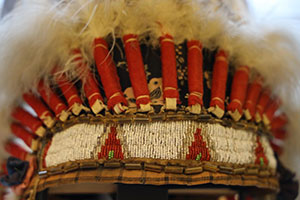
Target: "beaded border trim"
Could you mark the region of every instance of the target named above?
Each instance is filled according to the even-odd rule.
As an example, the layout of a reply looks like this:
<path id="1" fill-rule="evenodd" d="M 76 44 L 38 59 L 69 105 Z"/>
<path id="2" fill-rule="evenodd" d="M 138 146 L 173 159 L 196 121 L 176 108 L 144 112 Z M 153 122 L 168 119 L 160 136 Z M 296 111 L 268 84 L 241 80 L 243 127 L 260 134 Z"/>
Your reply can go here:
<path id="1" fill-rule="evenodd" d="M 255 175 L 261 177 L 275 177 L 276 173 L 275 169 L 272 169 L 265 166 L 261 166 L 252 164 L 242 165 L 227 164 L 214 162 L 205 161 L 201 162 L 192 160 L 163 160 L 147 159 L 135 158 L 137 159 L 116 160 L 118 159 L 106 160 L 83 160 L 61 164 L 55 167 L 50 167 L 42 170 L 38 172 L 39 178 L 45 178 L 49 176 L 59 174 L 66 173 L 74 171 L 81 169 L 95 169 L 103 167 L 106 168 L 124 168 L 128 170 L 143 170 L 157 172 L 162 172 L 176 174 L 198 174 L 203 172 L 203 171 L 223 173 L 231 175 Z"/>
<path id="2" fill-rule="evenodd" d="M 251 123 L 247 121 L 242 121 L 236 122 L 229 118 L 218 119 L 209 114 L 198 114 L 200 115 L 189 114 L 183 111 L 179 111 L 177 112 L 169 112 L 154 114 L 155 113 L 144 114 L 138 113 L 134 114 L 118 115 L 113 115 L 107 112 L 105 116 L 101 115 L 83 114 L 77 117 L 73 116 L 67 121 L 63 123 L 59 122 L 52 128 L 49 130 L 50 134 L 54 134 L 61 131 L 66 129 L 76 124 L 81 123 L 99 124 L 100 123 L 108 124 L 123 123 L 131 123 L 135 122 L 144 123 L 160 121 L 172 121 L 193 120 L 197 122 L 201 122 L 214 124 L 216 123 L 220 124 L 225 127 L 231 127 L 237 129 L 251 131 L 260 135 L 264 134 L 270 138 L 273 137 L 271 132 L 266 128 L 262 125 L 257 125 L 253 122 Z"/>

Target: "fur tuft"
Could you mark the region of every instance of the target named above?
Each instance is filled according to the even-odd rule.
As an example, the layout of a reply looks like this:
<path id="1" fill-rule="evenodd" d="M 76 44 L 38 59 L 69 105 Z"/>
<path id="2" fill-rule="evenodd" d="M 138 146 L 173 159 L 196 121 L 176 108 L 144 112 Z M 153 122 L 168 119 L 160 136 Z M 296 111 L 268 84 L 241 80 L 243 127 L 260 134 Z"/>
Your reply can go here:
<path id="1" fill-rule="evenodd" d="M 50 72 L 57 63 L 59 57 L 66 54 L 64 47 L 65 40 L 68 35 L 66 23 L 61 20 L 61 13 L 57 12 L 56 5 L 48 1 L 29 0 L 20 2 L 14 10 L 1 20 L 0 25 L 0 35 L 1 39 L 0 44 L 0 73 L 2 76 L 0 80 L 0 86 L 1 132 L 2 142 L 8 136 L 9 130 L 8 126 L 11 109 L 17 104 L 23 93 L 33 89 L 41 78 L 48 80 L 50 76 Z"/>

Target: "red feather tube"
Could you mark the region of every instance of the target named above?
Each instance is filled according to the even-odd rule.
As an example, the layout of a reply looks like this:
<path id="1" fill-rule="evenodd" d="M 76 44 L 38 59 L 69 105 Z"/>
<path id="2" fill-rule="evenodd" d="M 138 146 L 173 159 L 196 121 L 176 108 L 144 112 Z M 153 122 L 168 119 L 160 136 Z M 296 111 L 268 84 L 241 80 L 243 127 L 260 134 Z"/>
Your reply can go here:
<path id="1" fill-rule="evenodd" d="M 37 118 L 33 116 L 29 113 L 20 107 L 17 107 L 12 113 L 12 117 L 23 125 L 27 127 L 34 133 L 40 137 L 43 137 L 46 131 L 44 127 L 43 128 L 43 123 Z"/>
<path id="2" fill-rule="evenodd" d="M 10 154 L 12 156 L 20 159 L 21 160 L 26 160 L 28 154 L 24 149 L 12 142 L 7 142 L 9 143 L 6 143 L 4 147 L 6 152 Z"/>
<path id="3" fill-rule="evenodd" d="M 287 132 L 285 130 L 281 129 L 279 130 L 277 130 L 273 132 L 273 135 L 276 139 L 283 140 L 286 138 L 287 134 Z"/>
<path id="4" fill-rule="evenodd" d="M 97 81 L 95 80 L 94 76 L 89 68 L 86 63 L 84 63 L 81 53 L 79 49 L 75 49 L 74 51 L 73 49 L 73 54 L 76 55 L 75 61 L 77 61 L 79 62 L 77 66 L 79 72 L 87 72 L 87 74 L 84 84 L 83 82 L 83 86 L 84 92 L 87 98 L 92 111 L 96 114 L 97 114 L 102 111 L 105 107 L 104 103 L 103 102 L 103 98 L 100 92 Z"/>
<path id="5" fill-rule="evenodd" d="M 284 130 L 282 129 L 278 129 L 280 130 L 273 131 L 273 136 L 274 136 L 271 141 L 271 146 L 275 152 L 279 155 L 280 155 L 283 153 L 284 141 L 284 140 L 287 136 L 287 132 Z"/>
<path id="6" fill-rule="evenodd" d="M 232 118 L 236 121 L 240 120 L 241 117 L 243 113 L 243 107 L 247 93 L 247 89 L 249 77 L 249 68 L 246 66 L 242 66 L 237 69 L 237 70 L 234 75 L 233 81 L 231 89 L 230 100 L 231 100 L 229 105 L 228 105 L 227 109 Z"/>
<path id="7" fill-rule="evenodd" d="M 151 110 L 150 102 L 150 98 L 148 86 L 144 68 L 143 59 L 142 57 L 137 35 L 129 34 L 123 36 L 123 41 L 125 48 L 126 59 L 127 61 L 129 73 L 130 80 L 132 85 L 134 94 L 138 108 L 143 112 L 146 112 Z"/>
<path id="8" fill-rule="evenodd" d="M 203 60 L 202 49 L 202 45 L 199 41 L 195 40 L 191 40 L 187 42 L 188 52 L 188 85 L 189 91 L 188 104 L 190 108 L 191 113 L 198 114 L 200 114 L 202 106 L 203 106 Z"/>
<path id="9" fill-rule="evenodd" d="M 29 132 L 21 125 L 16 123 L 12 123 L 10 127 L 11 130 L 14 135 L 19 138 L 23 140 L 25 144 L 29 147 L 34 151 L 36 151 L 38 147 L 38 142 L 34 136 L 34 135 Z"/>
<path id="10" fill-rule="evenodd" d="M 269 104 L 270 100 L 270 92 L 267 88 L 266 90 L 264 90 L 260 96 L 258 103 L 256 106 L 256 110 L 255 119 L 257 123 L 261 122 L 262 120 L 262 116 L 265 110 L 267 105 Z"/>
<path id="11" fill-rule="evenodd" d="M 40 98 L 31 93 L 25 93 L 24 95 L 23 93 L 23 98 L 28 105 L 31 106 L 38 116 L 42 121 L 48 128 L 52 128 L 55 123 L 55 120 L 53 115 L 49 109 L 47 107 L 41 100 Z"/>
<path id="12" fill-rule="evenodd" d="M 244 106 L 244 114 L 247 120 L 255 119 L 253 118 L 255 117 L 256 105 L 257 104 L 262 88 L 262 79 L 259 75 L 248 88 L 246 100 Z"/>
<path id="13" fill-rule="evenodd" d="M 65 74 L 62 74 L 55 78 L 57 79 L 55 80 L 62 92 L 67 101 L 69 109 L 70 110 L 71 110 L 74 115 L 79 115 L 82 110 L 86 110 L 87 108 L 84 107 L 80 97 L 76 88 L 73 83 L 70 82 L 67 78 Z M 55 74 L 57 69 L 58 68 L 55 68 L 52 73 Z"/>
<path id="14" fill-rule="evenodd" d="M 175 47 L 173 39 L 174 38 L 170 35 L 166 34 L 166 35 L 160 37 L 161 53 L 162 70 L 163 82 L 163 94 L 165 102 L 166 108 L 168 110 L 176 110 L 177 108 L 177 103 L 179 103 L 179 95 L 177 81 L 176 59 L 175 52 Z"/>
<path id="15" fill-rule="evenodd" d="M 225 110 L 225 103 L 224 105 L 226 90 L 226 86 L 228 70 L 228 59 L 227 61 L 228 55 L 222 50 L 220 50 L 216 55 L 216 57 L 213 69 L 212 87 L 211 91 L 211 95 L 210 108 L 207 110 L 212 113 L 219 118 L 222 118 L 224 114 Z"/>
<path id="16" fill-rule="evenodd" d="M 265 111 L 263 115 L 263 123 L 268 127 L 269 127 L 274 117 L 275 112 L 278 110 L 280 104 L 278 100 L 275 99 L 271 101 L 267 106 Z"/>
<path id="17" fill-rule="evenodd" d="M 64 122 L 65 121 L 68 119 L 69 114 L 67 110 L 67 107 L 63 101 L 49 88 L 45 85 L 43 80 L 42 79 L 39 83 L 38 87 L 38 91 L 40 94 L 42 98 L 55 114 L 57 118 Z"/>
<path id="18" fill-rule="evenodd" d="M 287 124 L 288 120 L 286 115 L 285 114 L 281 114 L 281 115 L 274 117 L 274 118 L 271 123 L 271 130 L 274 131 L 281 129 L 283 129 L 286 124 Z"/>
<path id="19" fill-rule="evenodd" d="M 106 96 L 108 100 L 107 104 L 109 109 L 112 109 L 118 114 L 124 111 L 125 111 L 127 102 L 121 90 L 121 88 L 115 65 L 108 51 L 108 46 L 105 40 L 101 38 L 96 38 L 94 41 L 94 56 L 97 67 L 105 93 Z"/>

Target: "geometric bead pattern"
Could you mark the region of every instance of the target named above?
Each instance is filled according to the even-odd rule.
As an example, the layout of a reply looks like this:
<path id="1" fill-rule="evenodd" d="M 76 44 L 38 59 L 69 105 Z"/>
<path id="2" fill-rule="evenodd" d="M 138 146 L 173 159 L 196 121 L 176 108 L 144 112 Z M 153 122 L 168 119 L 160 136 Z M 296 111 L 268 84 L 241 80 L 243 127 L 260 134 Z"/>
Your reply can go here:
<path id="1" fill-rule="evenodd" d="M 201 135 L 201 129 L 197 128 L 195 133 L 194 136 L 195 141 L 193 141 L 191 146 L 189 148 L 189 153 L 186 155 L 186 159 L 189 160 L 194 160 L 209 161 L 210 159 L 209 151 L 206 145 L 206 143 L 207 142 L 203 141 L 203 137 Z"/>
<path id="2" fill-rule="evenodd" d="M 250 131 L 225 127 L 219 124 L 213 124 L 198 122 L 191 120 L 184 120 L 182 121 L 165 121 L 142 123 L 106 124 L 90 124 L 84 123 L 74 125 L 54 135 L 51 142 L 46 153 L 44 161 L 47 167 L 55 166 L 61 164 L 71 161 L 88 160 L 99 160 L 144 158 L 170 160 L 184 160 L 209 161 L 223 163 L 242 164 L 256 164 L 260 165 L 263 158 L 263 164 L 267 165 L 271 168 L 276 168 L 276 162 L 270 145 L 268 140 L 265 136 L 261 136 L 257 139 L 256 134 Z"/>

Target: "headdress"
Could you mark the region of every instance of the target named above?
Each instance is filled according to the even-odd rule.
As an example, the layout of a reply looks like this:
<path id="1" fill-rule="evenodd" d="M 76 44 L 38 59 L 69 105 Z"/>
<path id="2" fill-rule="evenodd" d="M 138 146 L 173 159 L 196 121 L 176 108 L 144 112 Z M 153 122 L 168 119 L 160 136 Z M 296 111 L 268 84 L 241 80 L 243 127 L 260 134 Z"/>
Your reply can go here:
<path id="1" fill-rule="evenodd" d="M 8 130 L 23 140 L 32 152 L 27 152 L 12 142 L 7 142 L 5 148 L 10 154 L 24 161 L 36 156 L 38 166 L 24 194 L 30 196 L 36 192 L 56 185 L 78 182 L 101 182 L 162 185 L 166 184 L 195 185 L 208 183 L 238 186 L 254 186 L 261 189 L 278 191 L 279 187 L 276 170 L 277 162 L 273 152 L 281 153 L 281 142 L 285 135 L 286 127 L 295 127 L 299 118 L 298 86 L 299 71 L 296 65 L 300 63 L 297 53 L 298 47 L 292 43 L 284 33 L 255 31 L 259 35 L 254 35 L 250 26 L 229 20 L 222 10 L 213 9 L 204 2 L 167 0 L 135 1 L 80 0 L 53 2 L 21 2 L 1 23 L 0 74 L 2 121 L 2 131 Z M 283 56 L 282 51 L 288 51 Z"/>

